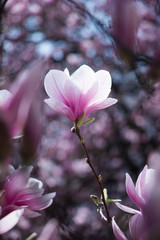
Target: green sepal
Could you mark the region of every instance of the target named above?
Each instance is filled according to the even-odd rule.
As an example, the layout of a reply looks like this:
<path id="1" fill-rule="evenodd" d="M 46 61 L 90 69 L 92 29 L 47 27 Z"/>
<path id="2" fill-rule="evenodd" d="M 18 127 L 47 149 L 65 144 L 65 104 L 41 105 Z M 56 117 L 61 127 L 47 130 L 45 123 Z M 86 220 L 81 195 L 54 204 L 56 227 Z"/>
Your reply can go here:
<path id="1" fill-rule="evenodd" d="M 106 203 L 108 200 L 108 196 L 106 187 L 105 189 L 104 187 L 103 192 Z M 101 196 L 102 201 L 103 199 L 102 194 Z"/>
<path id="2" fill-rule="evenodd" d="M 96 118 L 92 118 L 88 120 L 83 123 L 82 124 L 82 125 L 93 122 L 95 119 Z"/>
<path id="3" fill-rule="evenodd" d="M 90 195 L 90 197 L 96 205 L 99 205 L 99 200 L 97 196 L 95 195 Z"/>
<path id="4" fill-rule="evenodd" d="M 109 199 L 105 202 L 109 203 L 113 202 L 114 203 L 122 201 L 119 199 Z"/>
<path id="5" fill-rule="evenodd" d="M 3 198 L 5 193 L 5 190 L 3 190 L 0 195 L 0 202 Z"/>
<path id="6" fill-rule="evenodd" d="M 37 238 L 37 233 L 33 233 L 25 240 L 36 240 Z"/>
<path id="7" fill-rule="evenodd" d="M 77 124 L 77 128 L 80 128 L 82 125 L 85 118 L 85 113 L 83 112 Z"/>

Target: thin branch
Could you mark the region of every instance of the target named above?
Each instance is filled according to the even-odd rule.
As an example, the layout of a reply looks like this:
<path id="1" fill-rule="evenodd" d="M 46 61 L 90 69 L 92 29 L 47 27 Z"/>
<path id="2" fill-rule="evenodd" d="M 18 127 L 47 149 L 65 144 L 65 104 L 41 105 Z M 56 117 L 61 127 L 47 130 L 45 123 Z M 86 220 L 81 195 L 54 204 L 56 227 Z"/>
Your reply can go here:
<path id="1" fill-rule="evenodd" d="M 86 161 L 90 167 L 99 185 L 102 197 L 102 201 L 104 206 L 104 208 L 106 212 L 107 219 L 109 223 L 113 220 L 112 219 L 110 216 L 108 208 L 106 202 L 103 190 L 102 182 L 101 181 L 101 176 L 100 178 L 98 174 L 97 174 L 95 169 L 90 158 L 89 154 L 84 141 L 83 140 L 83 139 L 80 133 L 80 129 L 75 126 L 75 132 L 78 137 L 79 138 L 81 142 L 87 158 Z"/>
<path id="2" fill-rule="evenodd" d="M 101 30 L 104 33 L 109 37 L 111 41 L 115 48 L 115 45 L 117 45 L 119 49 L 125 53 L 131 60 L 132 58 L 132 62 L 141 63 L 145 63 L 145 64 L 154 66 L 159 68 L 159 60 L 156 60 L 145 55 L 139 55 L 135 54 L 120 41 L 119 40 L 115 35 L 113 35 L 111 31 L 107 28 L 105 24 L 104 24 L 92 14 L 91 13 L 85 6 L 85 5 L 81 3 L 76 1 L 77 0 L 64 0 L 72 4 L 83 14 L 87 15 Z M 136 64 L 133 64 L 134 68 L 136 68 Z"/>

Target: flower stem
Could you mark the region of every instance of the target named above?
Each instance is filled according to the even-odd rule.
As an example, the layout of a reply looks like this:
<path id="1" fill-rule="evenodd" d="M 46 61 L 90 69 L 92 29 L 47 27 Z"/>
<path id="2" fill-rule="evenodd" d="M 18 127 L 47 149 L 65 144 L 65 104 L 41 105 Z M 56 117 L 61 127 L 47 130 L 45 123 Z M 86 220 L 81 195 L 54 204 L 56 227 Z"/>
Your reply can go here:
<path id="1" fill-rule="evenodd" d="M 113 220 L 112 219 L 109 213 L 109 212 L 106 202 L 103 190 L 102 181 L 101 176 L 97 174 L 97 173 L 93 165 L 87 149 L 85 143 L 84 139 L 81 135 L 80 133 L 80 129 L 76 127 L 76 123 L 75 126 L 75 132 L 78 137 L 80 140 L 84 150 L 87 158 L 86 161 L 90 167 L 99 185 L 102 197 L 102 201 L 104 206 L 104 208 L 106 212 L 106 216 L 109 223 Z"/>

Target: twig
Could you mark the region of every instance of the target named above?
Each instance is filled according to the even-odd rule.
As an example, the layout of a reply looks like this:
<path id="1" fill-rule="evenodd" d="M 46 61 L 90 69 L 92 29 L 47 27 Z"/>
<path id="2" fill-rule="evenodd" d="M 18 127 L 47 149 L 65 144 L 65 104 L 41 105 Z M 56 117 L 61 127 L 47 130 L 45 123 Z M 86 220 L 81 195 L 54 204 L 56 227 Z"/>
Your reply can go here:
<path id="1" fill-rule="evenodd" d="M 81 3 L 76 1 L 77 0 L 64 0 L 72 4 L 82 13 L 87 15 L 101 30 L 103 32 L 109 37 L 111 41 L 115 48 L 115 45 L 117 45 L 121 51 L 127 55 L 131 60 L 132 58 L 132 62 L 139 63 L 144 63 L 148 65 L 154 66 L 158 68 L 159 68 L 159 60 L 154 59 L 145 55 L 138 54 L 140 55 L 135 54 L 127 47 L 114 35 L 112 33 L 106 26 L 104 23 L 103 23 L 92 14 L 91 13 L 85 6 L 85 5 Z M 133 67 L 136 68 L 136 64 L 133 64 Z"/>
<path id="2" fill-rule="evenodd" d="M 75 125 L 75 132 L 78 137 L 79 138 L 81 142 L 87 158 L 86 161 L 90 167 L 99 185 L 102 197 L 102 201 L 104 206 L 104 208 L 106 212 L 107 219 L 109 223 L 113 220 L 112 219 L 110 216 L 108 208 L 106 202 L 103 190 L 103 187 L 101 181 L 102 179 L 100 178 L 102 177 L 97 174 L 95 169 L 90 158 L 88 151 L 86 147 L 84 139 L 81 135 L 80 133 L 80 129 L 76 127 L 76 123 Z"/>

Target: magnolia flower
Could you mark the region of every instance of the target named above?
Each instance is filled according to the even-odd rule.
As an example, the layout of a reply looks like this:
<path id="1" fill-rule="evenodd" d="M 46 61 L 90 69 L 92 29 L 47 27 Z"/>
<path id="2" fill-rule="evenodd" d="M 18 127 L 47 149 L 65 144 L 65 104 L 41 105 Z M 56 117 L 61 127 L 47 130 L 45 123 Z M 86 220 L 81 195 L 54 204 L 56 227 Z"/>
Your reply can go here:
<path id="1" fill-rule="evenodd" d="M 136 204 L 139 209 L 139 210 L 134 209 L 123 205 L 119 203 L 115 204 L 122 210 L 128 213 L 134 214 L 134 216 L 130 218 L 129 227 L 130 233 L 132 237 L 133 240 L 143 240 L 147 238 L 145 238 L 144 227 L 144 219 L 146 208 L 146 207 L 154 189 L 155 180 L 156 176 L 155 171 L 154 169 L 148 169 L 148 166 L 146 165 L 138 177 L 135 187 L 131 178 L 127 172 L 126 177 L 126 190 L 128 195 L 132 201 Z M 113 219 L 112 224 L 114 233 L 118 240 L 126 240 L 126 238 L 114 220 Z"/>
<path id="2" fill-rule="evenodd" d="M 13 137 L 22 134 L 24 128 L 27 121 L 30 110 L 36 94 L 38 92 L 40 85 L 42 70 L 43 65 L 43 61 L 42 60 L 39 60 L 32 62 L 27 68 L 20 72 L 16 80 L 11 87 L 11 93 L 12 93 L 11 97 L 9 97 L 8 101 L 5 102 L 2 109 L 8 125 L 9 127 L 10 136 Z"/>
<path id="3" fill-rule="evenodd" d="M 50 70 L 47 74 L 44 81 L 44 86 L 49 98 L 44 100 L 48 105 L 55 110 L 63 114 L 69 119 L 73 122 L 78 121 L 83 113 L 84 112 L 87 118 L 88 114 L 95 110 L 102 109 L 106 108 L 116 103 L 118 101 L 113 98 L 107 98 L 111 90 L 111 77 L 108 71 L 102 70 L 95 73 L 89 66 L 83 65 L 78 69 L 70 76 L 68 69 L 65 69 L 64 72 L 59 70 Z"/>
<path id="4" fill-rule="evenodd" d="M 20 72 L 16 80 L 10 88 L 11 92 L 7 90 L 0 90 L 0 143 L 1 147 L 0 152 L 0 161 L 5 160 L 9 153 L 11 144 L 10 139 L 19 137 L 23 135 L 27 135 L 28 140 L 28 144 L 25 145 L 29 148 L 25 151 L 28 152 L 30 151 L 34 153 L 38 145 L 40 138 L 41 130 L 40 117 L 40 113 L 37 111 L 38 107 L 35 107 L 36 94 L 40 86 L 42 68 L 43 64 L 43 60 L 38 60 L 31 63 L 29 67 L 26 68 Z M 34 122 L 36 124 L 36 128 L 35 126 Z M 32 147 L 29 149 L 30 145 Z"/>
<path id="5" fill-rule="evenodd" d="M 43 195 L 44 191 L 42 182 L 34 178 L 30 178 L 30 174 L 33 167 L 23 167 L 13 172 L 4 183 L 4 187 L 0 193 L 0 234 L 3 234 L 12 229 L 17 223 L 22 215 L 32 218 L 41 215 L 35 211 L 44 209 L 48 207 L 52 204 L 53 198 L 55 197 L 55 193 L 51 193 L 49 194 Z"/>

